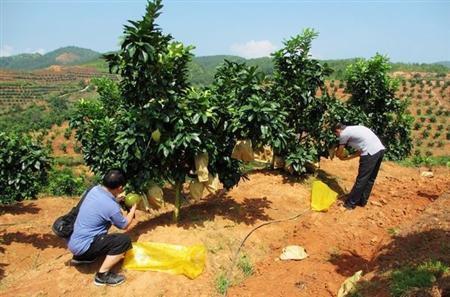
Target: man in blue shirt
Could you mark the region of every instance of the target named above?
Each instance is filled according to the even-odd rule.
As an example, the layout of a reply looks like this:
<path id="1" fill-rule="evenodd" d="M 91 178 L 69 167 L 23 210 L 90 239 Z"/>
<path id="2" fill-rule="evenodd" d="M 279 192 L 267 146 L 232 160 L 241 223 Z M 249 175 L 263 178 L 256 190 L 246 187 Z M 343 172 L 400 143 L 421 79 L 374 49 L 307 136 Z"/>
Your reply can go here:
<path id="1" fill-rule="evenodd" d="M 339 145 L 335 155 L 342 160 L 347 160 L 360 157 L 358 173 L 355 183 L 344 204 L 345 209 L 353 209 L 357 206 L 360 206 L 364 207 L 367 203 L 380 167 L 384 154 L 385 148 L 378 137 L 368 128 L 363 126 L 346 126 L 342 124 L 337 124 L 334 128 L 334 133 L 339 139 Z M 347 157 L 344 152 L 345 145 L 349 145 L 357 152 Z"/>
<path id="2" fill-rule="evenodd" d="M 120 233 L 107 234 L 109 228 L 113 225 L 120 229 L 125 229 L 132 223 L 136 209 L 136 205 L 133 205 L 126 217 L 123 216 L 119 203 L 122 198 L 118 195 L 123 192 L 126 181 L 124 173 L 120 170 L 111 170 L 104 176 L 102 185 L 98 185 L 92 188 L 86 196 L 79 210 L 74 226 L 74 230 L 68 242 L 68 248 L 74 255 L 71 263 L 76 264 L 93 263 L 98 257 L 106 255 L 102 264 L 94 279 L 95 285 L 107 285 L 114 286 L 123 283 L 125 280 L 124 276 L 115 273 L 109 270 L 123 258 L 126 251 L 132 248 L 130 237 L 126 234 Z"/>

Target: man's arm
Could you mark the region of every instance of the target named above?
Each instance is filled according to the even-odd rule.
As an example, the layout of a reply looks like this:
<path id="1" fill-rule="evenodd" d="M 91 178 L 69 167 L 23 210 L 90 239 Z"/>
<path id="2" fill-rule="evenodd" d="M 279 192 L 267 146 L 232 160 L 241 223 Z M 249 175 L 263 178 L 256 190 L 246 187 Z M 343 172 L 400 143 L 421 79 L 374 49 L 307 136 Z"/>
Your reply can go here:
<path id="1" fill-rule="evenodd" d="M 136 211 L 137 204 L 134 204 L 131 208 L 126 217 L 127 221 L 127 223 L 124 228 L 125 229 L 127 229 L 130 225 L 135 215 L 135 211 Z"/>
<path id="2" fill-rule="evenodd" d="M 349 155 L 347 156 L 344 149 L 345 149 L 345 145 L 339 145 L 336 152 L 336 156 L 341 160 L 349 160 L 360 156 L 361 155 L 361 151 L 358 151 L 351 155 Z"/>

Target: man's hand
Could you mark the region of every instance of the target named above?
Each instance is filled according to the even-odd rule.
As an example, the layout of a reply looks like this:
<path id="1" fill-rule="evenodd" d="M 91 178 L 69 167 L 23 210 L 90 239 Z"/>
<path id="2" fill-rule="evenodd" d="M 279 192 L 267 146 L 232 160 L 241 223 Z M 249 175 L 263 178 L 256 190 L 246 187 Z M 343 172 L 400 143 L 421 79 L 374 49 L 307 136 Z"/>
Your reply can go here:
<path id="1" fill-rule="evenodd" d="M 336 156 L 341 160 L 349 160 L 360 156 L 361 155 L 361 151 L 358 151 L 351 155 L 348 155 L 348 153 L 345 149 L 345 145 L 339 145 L 338 149 L 337 147 Z"/>
<path id="2" fill-rule="evenodd" d="M 134 204 L 130 209 L 128 213 L 126 218 L 128 223 L 126 227 L 127 228 L 129 227 L 131 223 L 135 216 L 135 212 L 137 207 L 137 204 Z"/>

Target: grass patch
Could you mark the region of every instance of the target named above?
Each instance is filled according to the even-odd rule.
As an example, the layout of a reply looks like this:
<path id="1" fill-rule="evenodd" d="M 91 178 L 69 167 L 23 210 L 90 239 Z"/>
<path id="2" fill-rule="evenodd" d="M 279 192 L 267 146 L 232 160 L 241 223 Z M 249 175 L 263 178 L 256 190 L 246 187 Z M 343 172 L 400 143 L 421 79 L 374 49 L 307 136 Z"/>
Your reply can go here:
<path id="1" fill-rule="evenodd" d="M 450 167 L 450 156 L 415 156 L 398 162 L 400 165 L 409 167 L 430 166 L 445 166 Z"/>
<path id="2" fill-rule="evenodd" d="M 449 271 L 449 267 L 439 261 L 429 261 L 415 267 L 408 266 L 397 270 L 393 271 L 390 277 L 390 289 L 392 296 L 396 297 L 400 297 L 405 295 L 409 291 L 414 288 L 428 288 L 432 286 L 436 281 L 443 274 Z"/>
<path id="3" fill-rule="evenodd" d="M 394 236 L 398 235 L 399 231 L 397 228 L 388 228 L 387 231 L 390 236 Z"/>
<path id="4" fill-rule="evenodd" d="M 215 282 L 215 286 L 218 293 L 223 294 L 225 293 L 231 284 L 231 281 L 226 277 L 225 273 L 221 273 L 216 279 Z"/>
<path id="5" fill-rule="evenodd" d="M 249 257 L 246 255 L 242 255 L 244 256 L 241 256 L 237 265 L 239 269 L 243 272 L 244 276 L 247 277 L 253 274 L 254 273 L 254 269 L 251 262 Z"/>
<path id="6" fill-rule="evenodd" d="M 82 156 L 71 157 L 69 156 L 57 156 L 59 157 L 54 157 L 54 164 L 60 166 L 67 166 L 71 167 L 85 164 Z"/>

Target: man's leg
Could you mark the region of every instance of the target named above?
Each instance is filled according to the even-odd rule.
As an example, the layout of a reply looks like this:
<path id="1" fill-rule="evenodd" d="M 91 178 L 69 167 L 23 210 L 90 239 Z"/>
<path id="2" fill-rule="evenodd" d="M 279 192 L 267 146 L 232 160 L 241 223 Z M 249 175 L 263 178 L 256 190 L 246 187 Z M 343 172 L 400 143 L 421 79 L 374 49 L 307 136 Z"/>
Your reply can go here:
<path id="1" fill-rule="evenodd" d="M 375 164 L 371 160 L 371 156 L 366 155 L 360 157 L 358 173 L 355 183 L 344 205 L 347 208 L 355 208 L 360 202 L 365 189 L 367 185 L 373 169 Z"/>
<path id="2" fill-rule="evenodd" d="M 384 150 L 377 153 L 373 156 L 376 160 L 375 166 L 373 169 L 369 179 L 366 187 L 363 193 L 362 198 L 359 203 L 358 205 L 364 207 L 367 203 L 373 187 L 375 181 L 380 168 L 384 153 Z"/>
<path id="3" fill-rule="evenodd" d="M 96 274 L 93 282 L 97 285 L 103 286 L 105 285 L 114 286 L 119 285 L 125 281 L 125 277 L 124 276 L 110 271 L 113 266 L 123 259 L 124 255 L 126 251 L 132 248 L 131 241 L 130 237 L 125 234 L 109 234 L 101 237 L 96 243 L 101 247 L 102 251 L 106 253 L 106 256 L 99 270 Z"/>
<path id="4" fill-rule="evenodd" d="M 116 255 L 107 255 L 104 260 L 99 270 L 99 273 L 102 273 L 110 271 L 111 268 L 117 263 L 124 258 L 124 253 Z"/>
<path id="5" fill-rule="evenodd" d="M 94 281 L 95 285 L 108 285 L 113 286 L 121 284 L 125 281 L 125 277 L 110 271 L 114 265 L 118 263 L 123 258 L 126 251 L 132 248 L 130 236 L 123 234 L 105 234 L 96 237 L 87 251 L 82 255 L 75 258 L 78 260 L 85 260 L 98 258 L 100 256 L 106 255 L 106 256 L 98 272 L 95 276 Z"/>

